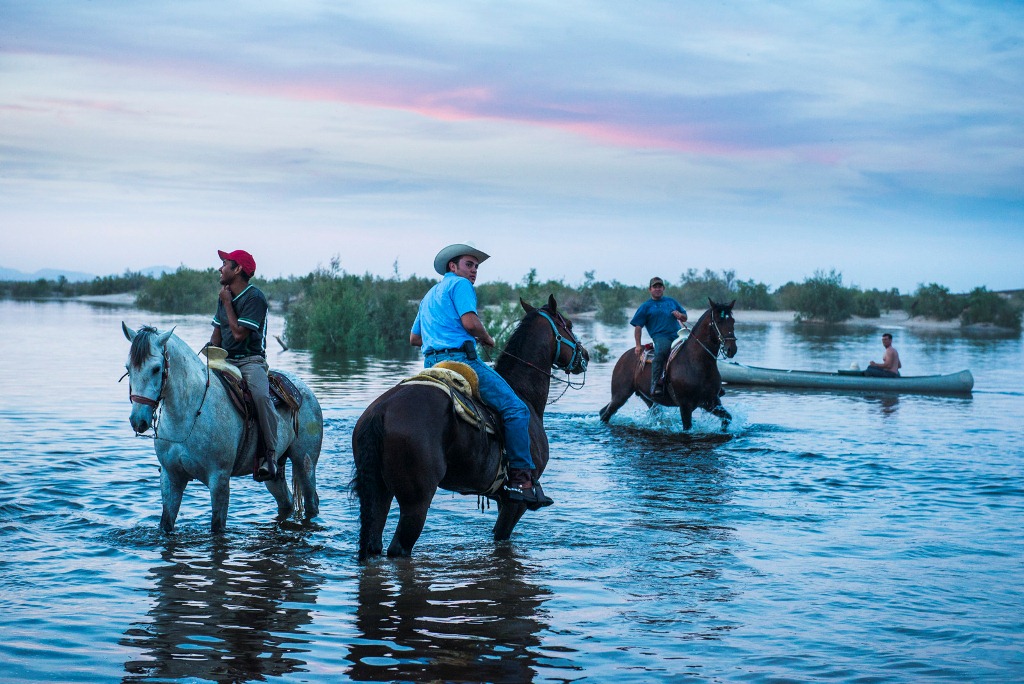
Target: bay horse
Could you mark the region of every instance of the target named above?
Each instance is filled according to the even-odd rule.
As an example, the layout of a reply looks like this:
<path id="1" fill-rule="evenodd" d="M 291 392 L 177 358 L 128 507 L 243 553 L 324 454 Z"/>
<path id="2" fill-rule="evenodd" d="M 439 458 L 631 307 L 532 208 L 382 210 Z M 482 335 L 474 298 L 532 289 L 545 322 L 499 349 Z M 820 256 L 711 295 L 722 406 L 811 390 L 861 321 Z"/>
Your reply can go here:
<path id="1" fill-rule="evenodd" d="M 720 402 L 721 378 L 717 365 L 717 359 L 722 350 L 729 359 L 736 354 L 737 348 L 732 311 L 735 300 L 728 304 L 720 304 L 708 298 L 710 308 L 698 319 L 691 332 L 665 370 L 665 393 L 651 397 L 651 363 L 642 363 L 633 350 L 626 351 L 618 360 L 613 370 L 611 385 L 611 401 L 599 411 L 601 420 L 607 422 L 625 403 L 635 393 L 650 407 L 655 403 L 665 406 L 679 406 L 684 431 L 692 428 L 692 412 L 697 408 L 702 408 L 721 419 L 724 431 L 732 418 Z"/>
<path id="2" fill-rule="evenodd" d="M 502 490 L 488 494 L 502 470 L 502 456 L 495 437 L 457 417 L 450 397 L 434 388 L 416 384 L 398 384 L 369 404 L 354 426 L 352 444 L 355 467 L 352 489 L 360 503 L 359 560 L 383 553 L 383 531 L 393 498 L 398 500 L 399 519 L 387 552 L 387 556 L 409 556 L 422 531 L 428 510 L 438 488 L 460 493 L 483 495 L 496 500 L 499 510 L 492 534 L 496 541 L 507 540 L 527 508 L 522 502 L 510 502 Z M 549 458 L 549 446 L 543 423 L 544 412 L 548 398 L 552 368 L 571 374 L 585 373 L 590 356 L 572 330 L 572 323 L 558 311 L 555 298 L 551 295 L 547 304 L 539 309 L 519 300 L 526 313 L 493 366 L 530 409 L 529 434 L 535 481 L 543 473 Z"/>
<path id="3" fill-rule="evenodd" d="M 172 533 L 186 485 L 192 480 L 200 480 L 210 491 L 212 511 L 211 531 L 215 534 L 225 532 L 230 491 L 230 477 L 253 474 L 253 461 L 256 451 L 255 427 L 244 440 L 246 432 L 242 417 L 232 403 L 224 386 L 194 351 L 171 330 L 163 332 L 145 325 L 135 332 L 122 322 L 122 331 L 132 345 L 126 365 L 132 407 L 129 420 L 136 434 L 141 436 L 152 427 L 155 450 L 160 466 L 162 509 L 160 527 L 166 533 Z M 296 422 L 287 408 L 279 407 L 277 453 L 291 461 L 294 494 L 290 494 L 284 477 L 268 480 L 264 484 L 277 501 L 279 521 L 299 510 L 307 520 L 319 514 L 319 501 L 316 489 L 316 468 L 322 444 L 323 420 L 320 405 L 313 393 L 301 380 L 289 373 L 282 372 L 301 393 L 301 403 Z"/>

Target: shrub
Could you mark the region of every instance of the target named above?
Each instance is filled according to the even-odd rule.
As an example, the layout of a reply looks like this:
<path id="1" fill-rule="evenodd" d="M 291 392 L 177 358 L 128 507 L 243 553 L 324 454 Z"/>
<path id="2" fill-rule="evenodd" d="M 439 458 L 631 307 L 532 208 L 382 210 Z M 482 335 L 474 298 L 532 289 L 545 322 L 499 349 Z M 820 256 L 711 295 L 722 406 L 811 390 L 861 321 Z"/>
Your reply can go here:
<path id="1" fill-rule="evenodd" d="M 752 279 L 745 281 L 736 281 L 736 298 L 737 302 L 736 307 L 739 309 L 752 310 L 771 311 L 776 310 L 776 303 L 769 291 L 768 285 L 761 283 L 755 283 Z"/>
<path id="2" fill-rule="evenodd" d="M 406 289 L 402 282 L 395 279 L 387 280 L 367 274 L 362 277 L 339 272 L 336 260 L 330 270 L 317 270 L 308 280 L 305 295 L 291 306 L 286 316 L 286 335 L 290 345 L 320 353 L 335 354 L 395 353 L 407 349 L 410 329 L 416 313 L 416 304 L 408 299 Z"/>
<path id="3" fill-rule="evenodd" d="M 735 282 L 735 271 L 723 269 L 721 277 L 708 268 L 702 274 L 698 274 L 696 269 L 691 268 L 682 274 L 678 288 L 678 299 L 684 304 L 694 305 L 699 303 L 703 305 L 710 298 L 718 302 L 729 302 L 733 297 L 733 293 L 737 286 Z"/>
<path id="4" fill-rule="evenodd" d="M 876 292 L 870 292 L 854 291 L 852 298 L 852 314 L 866 318 L 878 318 L 881 314 L 878 298 Z"/>
<path id="5" fill-rule="evenodd" d="M 196 270 L 182 266 L 172 273 L 165 273 L 158 279 L 151 279 L 143 282 L 142 287 L 136 299 L 136 305 L 141 308 L 163 313 L 185 314 L 198 313 L 208 313 L 212 315 L 216 309 L 219 286 L 219 276 L 216 269 Z"/>
<path id="6" fill-rule="evenodd" d="M 795 297 L 795 308 L 798 320 L 810 319 L 833 323 L 849 319 L 853 310 L 854 291 L 842 286 L 842 275 L 833 269 L 827 274 L 822 271 L 816 271 L 814 276 L 806 280 L 799 288 Z"/>
<path id="7" fill-rule="evenodd" d="M 978 323 L 989 323 L 1002 327 L 1020 331 L 1022 326 L 1022 312 L 1007 299 L 996 293 L 988 291 L 985 287 L 978 287 L 971 291 L 966 298 L 967 304 L 960 317 L 963 325 L 968 325 Z"/>
<path id="8" fill-rule="evenodd" d="M 910 317 L 922 316 L 942 320 L 951 320 L 959 316 L 964 307 L 950 292 L 948 288 L 934 283 L 927 285 L 919 285 L 913 296 L 910 306 Z"/>

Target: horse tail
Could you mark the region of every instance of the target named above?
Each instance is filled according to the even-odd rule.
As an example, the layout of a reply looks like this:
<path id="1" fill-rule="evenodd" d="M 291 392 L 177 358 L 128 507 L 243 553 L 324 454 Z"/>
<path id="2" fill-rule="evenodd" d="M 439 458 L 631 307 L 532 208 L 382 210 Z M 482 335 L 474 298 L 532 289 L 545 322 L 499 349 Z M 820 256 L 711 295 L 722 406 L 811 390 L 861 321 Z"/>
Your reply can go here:
<path id="1" fill-rule="evenodd" d="M 359 560 L 363 560 L 371 553 L 380 553 L 380 549 L 370 549 L 373 542 L 371 530 L 383 527 L 383 521 L 375 521 L 382 504 L 386 489 L 382 474 L 382 464 L 381 447 L 384 436 L 383 417 L 381 413 L 376 413 L 357 423 L 352 439 L 355 464 L 354 476 L 349 486 L 351 493 L 360 500 Z"/>
<path id="2" fill-rule="evenodd" d="M 305 499 L 299 475 L 293 464 L 292 471 L 292 487 L 293 515 L 301 519 L 305 514 Z"/>

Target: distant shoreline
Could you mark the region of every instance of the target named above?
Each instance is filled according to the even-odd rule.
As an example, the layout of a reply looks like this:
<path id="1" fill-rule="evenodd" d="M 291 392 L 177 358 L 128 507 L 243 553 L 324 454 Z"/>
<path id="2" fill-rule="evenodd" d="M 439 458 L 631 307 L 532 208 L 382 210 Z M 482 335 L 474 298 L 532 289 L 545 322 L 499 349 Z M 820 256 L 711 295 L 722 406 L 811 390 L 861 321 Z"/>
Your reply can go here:
<path id="1" fill-rule="evenodd" d="M 835 325 L 852 326 L 861 325 L 896 329 L 933 330 L 950 329 L 961 330 L 965 329 L 999 331 L 1004 329 L 990 324 L 978 324 L 970 326 L 961 326 L 957 320 L 944 321 L 923 317 L 911 318 L 907 312 L 900 310 L 885 312 L 877 318 L 852 317 Z M 734 312 L 737 324 L 790 323 L 794 322 L 796 312 L 791 310 L 781 311 L 749 310 L 737 309 Z M 136 295 L 129 293 L 120 293 L 105 295 L 83 295 L 66 299 L 74 301 L 130 306 L 135 304 Z M 597 312 L 585 312 L 577 315 L 582 318 L 592 318 Z M 813 320 L 808 324 L 817 324 Z"/>

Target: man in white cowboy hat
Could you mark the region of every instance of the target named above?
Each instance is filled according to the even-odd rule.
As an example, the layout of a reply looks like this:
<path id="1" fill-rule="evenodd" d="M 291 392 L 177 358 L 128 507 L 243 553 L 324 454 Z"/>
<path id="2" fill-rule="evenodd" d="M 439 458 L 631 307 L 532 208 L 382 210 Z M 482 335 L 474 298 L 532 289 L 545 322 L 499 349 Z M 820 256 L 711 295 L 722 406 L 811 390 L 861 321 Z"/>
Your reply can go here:
<path id="1" fill-rule="evenodd" d="M 430 289 L 421 302 L 410 335 L 410 344 L 423 348 L 424 364 L 427 368 L 446 360 L 466 363 L 477 373 L 481 397 L 501 414 L 505 430 L 505 446 L 509 461 L 508 475 L 505 490 L 510 500 L 541 506 L 550 505 L 553 501 L 534 487 L 532 473 L 534 466 L 531 455 L 529 434 L 530 410 L 498 373 L 477 358 L 475 342 L 493 347 L 495 342 L 483 325 L 477 313 L 477 300 L 474 288 L 478 266 L 490 256 L 470 244 L 458 243 L 443 248 L 434 259 L 434 270 L 444 278 Z"/>
<path id="2" fill-rule="evenodd" d="M 239 368 L 255 403 L 259 426 L 265 445 L 265 453 L 257 455 L 258 465 L 253 478 L 260 482 L 272 479 L 276 476 L 277 415 L 271 399 L 266 358 L 266 342 L 268 303 L 264 294 L 248 282 L 257 270 L 253 256 L 244 250 L 218 251 L 222 264 L 219 270 L 221 287 L 216 314 L 212 320 L 213 329 L 210 345 L 224 348 L 228 353 L 227 361 Z"/>

